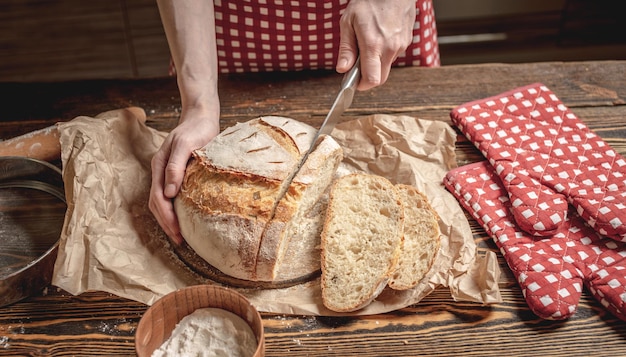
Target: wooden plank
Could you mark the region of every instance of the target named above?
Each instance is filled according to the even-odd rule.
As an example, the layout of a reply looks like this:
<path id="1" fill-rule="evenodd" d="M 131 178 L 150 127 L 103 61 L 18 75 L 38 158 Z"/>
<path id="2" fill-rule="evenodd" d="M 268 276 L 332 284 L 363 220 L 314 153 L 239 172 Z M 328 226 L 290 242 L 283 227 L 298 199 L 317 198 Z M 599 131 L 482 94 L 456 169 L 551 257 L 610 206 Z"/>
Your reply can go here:
<path id="1" fill-rule="evenodd" d="M 49 1 L 27 0 L 8 0 L 0 2 L 0 64 L 0 80 L 7 81 L 69 80 L 87 78 L 109 78 L 128 77 L 132 74 L 125 39 L 123 15 L 120 1 L 85 1 L 69 0 Z"/>
<path id="2" fill-rule="evenodd" d="M 392 71 L 387 84 L 369 91 L 357 93 L 352 106 L 347 112 L 348 116 L 382 113 L 424 113 L 432 111 L 447 111 L 460 104 L 494 95 L 521 86 L 541 82 L 548 86 L 572 109 L 590 106 L 616 106 L 626 103 L 626 87 L 621 76 L 614 74 L 626 72 L 626 64 L 622 61 L 598 61 L 591 62 L 519 64 L 463 65 L 434 68 L 397 68 Z M 0 101 L 3 111 L 0 121 L 68 120 L 79 115 L 94 115 L 100 112 L 133 105 L 143 107 L 151 118 L 176 117 L 180 114 L 180 101 L 174 77 L 131 80 L 100 80 L 57 83 L 0 83 Z M 341 77 L 334 72 L 314 71 L 289 73 L 280 72 L 222 76 L 220 80 L 220 96 L 224 121 L 248 119 L 258 115 L 280 114 L 304 120 L 326 114 L 338 90 Z"/>
<path id="3" fill-rule="evenodd" d="M 167 41 L 160 17 L 156 1 L 154 0 L 122 0 L 128 23 L 128 39 L 130 48 L 133 52 L 135 69 L 132 77 L 145 78 L 163 77 L 168 75 L 170 55 Z"/>
<path id="4" fill-rule="evenodd" d="M 507 65 L 465 65 L 436 68 L 395 68 L 387 84 L 371 91 L 357 93 L 353 105 L 343 117 L 343 121 L 374 113 L 402 114 L 430 120 L 449 121 L 449 110 L 460 104 L 498 94 L 516 87 L 542 81 L 592 129 L 602 129 L 601 135 L 622 154 L 626 145 L 620 137 L 623 133 L 626 86 L 621 77 L 614 74 L 626 72 L 626 64 L 617 60 L 579 63 L 550 63 Z M 176 125 L 181 108 L 175 78 L 156 78 L 158 79 L 81 81 L 60 83 L 0 83 L 0 105 L 4 109 L 0 121 L 0 139 L 10 138 L 82 115 L 93 116 L 105 111 L 130 106 L 139 106 L 146 110 L 149 125 L 159 130 L 169 131 Z M 262 115 L 276 114 L 287 116 L 316 125 L 323 119 L 334 98 L 341 77 L 333 72 L 315 72 L 233 75 L 223 76 L 220 81 L 220 91 L 222 106 L 222 128 Z M 476 161 L 481 155 L 461 142 L 458 159 L 460 163 Z"/>
<path id="5" fill-rule="evenodd" d="M 392 313 L 355 318 L 337 317 L 304 317 L 287 315 L 263 314 L 266 342 L 266 356 L 342 356 L 358 354 L 365 356 L 389 356 L 460 355 L 501 356 L 504 351 L 511 356 L 532 356 L 543 355 L 568 357 L 574 355 L 594 356 L 623 355 L 626 325 L 616 321 L 594 300 L 585 295 L 581 299 L 576 317 L 569 321 L 550 321 L 538 319 L 525 309 L 525 302 L 517 286 L 502 287 L 505 302 L 496 308 L 477 304 L 452 301 L 446 289 L 438 289 L 418 304 Z M 104 293 L 86 293 L 76 298 L 51 288 L 45 297 L 37 297 L 4 309 L 0 319 L 0 326 L 11 326 L 0 334 L 7 337 L 11 355 L 49 354 L 53 355 L 128 356 L 134 353 L 134 330 L 146 306 Z M 601 350 L 593 341 L 602 340 Z M 63 337 L 55 338 L 57 332 L 63 330 Z M 45 311 L 37 307 L 46 305 Z"/>

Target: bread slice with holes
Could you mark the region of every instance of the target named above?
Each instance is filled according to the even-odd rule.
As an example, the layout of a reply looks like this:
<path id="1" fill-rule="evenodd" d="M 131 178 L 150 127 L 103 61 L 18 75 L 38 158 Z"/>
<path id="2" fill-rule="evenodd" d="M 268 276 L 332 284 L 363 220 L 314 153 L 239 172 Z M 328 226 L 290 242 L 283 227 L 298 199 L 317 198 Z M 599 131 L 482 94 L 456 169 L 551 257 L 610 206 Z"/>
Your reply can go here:
<path id="1" fill-rule="evenodd" d="M 440 245 L 440 231 L 438 221 L 438 215 L 429 202 L 427 197 L 414 186 L 398 184 L 395 186 L 399 192 L 404 212 L 403 241 L 399 259 L 389 283 L 389 287 L 396 290 L 405 290 L 415 287 L 426 275 L 431 268 Z"/>
<path id="2" fill-rule="evenodd" d="M 380 176 L 362 173 L 356 173 L 337 178 L 331 187 L 326 217 L 321 236 L 321 262 L 322 272 L 321 279 L 322 301 L 328 309 L 338 312 L 348 312 L 358 310 L 366 306 L 382 292 L 390 278 L 398 259 L 402 241 L 402 229 L 404 221 L 402 204 L 397 190 L 389 180 Z"/>

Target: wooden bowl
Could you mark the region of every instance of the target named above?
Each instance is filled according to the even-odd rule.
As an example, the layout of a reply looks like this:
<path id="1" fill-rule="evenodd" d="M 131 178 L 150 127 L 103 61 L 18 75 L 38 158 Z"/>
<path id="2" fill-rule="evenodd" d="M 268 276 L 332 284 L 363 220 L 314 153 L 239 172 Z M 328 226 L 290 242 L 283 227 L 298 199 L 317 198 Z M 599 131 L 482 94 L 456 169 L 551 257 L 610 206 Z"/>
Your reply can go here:
<path id="1" fill-rule="evenodd" d="M 135 336 L 135 346 L 138 357 L 148 357 L 168 339 L 176 326 L 184 317 L 201 308 L 219 308 L 231 312 L 240 317 L 249 324 L 256 337 L 258 345 L 253 357 L 264 357 L 264 331 L 260 314 L 243 295 L 231 289 L 213 285 L 197 285 L 178 290 L 166 295 L 157 301 L 145 312 L 138 325 Z"/>

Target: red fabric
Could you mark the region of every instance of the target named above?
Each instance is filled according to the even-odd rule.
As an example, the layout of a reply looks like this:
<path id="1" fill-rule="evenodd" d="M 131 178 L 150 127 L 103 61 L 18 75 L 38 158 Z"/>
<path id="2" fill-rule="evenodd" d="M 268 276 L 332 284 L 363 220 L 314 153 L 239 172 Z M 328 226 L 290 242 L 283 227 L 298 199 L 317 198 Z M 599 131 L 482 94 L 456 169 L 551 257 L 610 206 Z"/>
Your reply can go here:
<path id="1" fill-rule="evenodd" d="M 573 205 L 577 214 L 599 233 L 619 241 L 626 241 L 626 160 L 594 133 L 543 84 L 533 84 L 489 98 L 461 105 L 451 112 L 452 120 L 466 136 L 487 158 L 502 180 L 511 199 L 512 211 L 517 223 L 522 230 L 537 236 L 549 236 L 560 230 L 566 219 L 569 204 Z"/>
<path id="2" fill-rule="evenodd" d="M 618 242 L 599 235 L 592 229 L 573 211 L 553 235 L 539 238 L 528 234 L 519 229 L 511 212 L 511 202 L 499 176 L 486 161 L 451 170 L 443 180 L 447 189 L 454 194 L 461 204 L 485 229 L 499 248 L 518 281 L 530 309 L 541 318 L 550 319 L 566 319 L 576 312 L 583 285 L 587 286 L 592 295 L 608 310 L 622 320 L 626 320 L 626 244 Z"/>
<path id="3" fill-rule="evenodd" d="M 334 69 L 337 61 L 340 31 L 339 20 L 349 0 L 239 0 L 235 1 L 215 0 L 216 31 L 219 69 L 221 73 L 272 71 L 291 71 L 309 69 Z M 404 55 L 398 58 L 394 65 L 401 66 L 440 66 L 440 60 L 432 0 L 417 0 L 416 5 L 417 15 L 413 31 L 414 39 Z"/>

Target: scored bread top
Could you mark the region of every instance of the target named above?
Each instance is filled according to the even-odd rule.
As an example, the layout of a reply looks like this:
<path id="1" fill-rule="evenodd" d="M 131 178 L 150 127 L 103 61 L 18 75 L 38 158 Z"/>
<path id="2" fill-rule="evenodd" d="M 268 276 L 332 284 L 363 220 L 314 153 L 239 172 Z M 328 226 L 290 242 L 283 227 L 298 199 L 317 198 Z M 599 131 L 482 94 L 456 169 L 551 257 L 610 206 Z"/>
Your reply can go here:
<path id="1" fill-rule="evenodd" d="M 316 132 L 315 128 L 303 123 L 287 118 L 272 116 L 259 118 L 227 128 L 204 147 L 194 152 L 194 157 L 206 162 L 217 169 L 240 172 L 252 175 L 257 175 L 268 180 L 276 180 L 281 181 L 288 177 L 299 163 L 302 156 L 307 151 Z"/>

